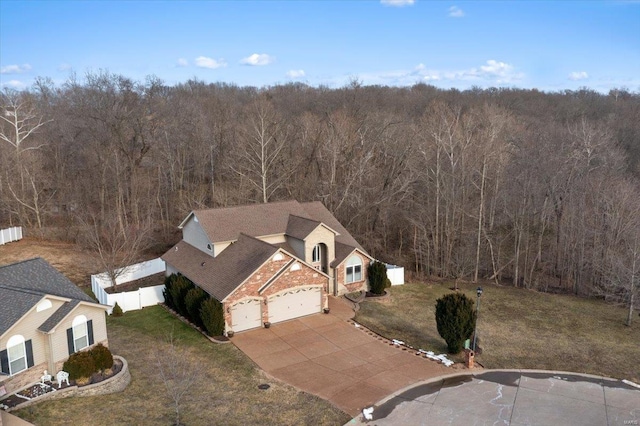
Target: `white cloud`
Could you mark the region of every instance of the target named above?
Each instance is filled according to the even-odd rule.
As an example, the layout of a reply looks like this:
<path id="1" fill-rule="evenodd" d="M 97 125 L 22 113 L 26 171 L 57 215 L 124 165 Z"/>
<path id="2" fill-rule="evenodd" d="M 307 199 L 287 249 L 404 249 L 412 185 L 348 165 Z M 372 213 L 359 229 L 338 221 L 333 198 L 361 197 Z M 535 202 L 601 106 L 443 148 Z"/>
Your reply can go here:
<path id="1" fill-rule="evenodd" d="M 243 59 L 239 62 L 242 64 L 252 66 L 262 66 L 267 65 L 275 61 L 275 58 L 266 54 L 259 54 L 255 53 Z"/>
<path id="2" fill-rule="evenodd" d="M 587 79 L 589 78 L 588 73 L 584 71 L 579 71 L 581 72 L 571 72 L 568 77 L 569 80 L 575 81 Z"/>
<path id="3" fill-rule="evenodd" d="M 449 17 L 458 18 L 464 17 L 464 11 L 457 6 L 454 5 L 449 8 Z"/>
<path id="4" fill-rule="evenodd" d="M 432 83 L 433 82 L 440 82 L 441 85 L 455 85 L 463 83 L 485 86 L 516 83 L 524 78 L 524 74 L 516 70 L 513 65 L 507 63 L 494 60 L 489 60 L 482 66 L 459 70 L 429 69 L 423 64 L 419 64 L 411 70 L 403 70 L 387 71 L 379 73 L 363 74 L 357 76 L 367 84 L 396 85 L 411 85 L 420 82 Z"/>
<path id="5" fill-rule="evenodd" d="M 18 80 L 11 80 L 9 81 L 1 83 L 0 86 L 4 86 L 13 88 L 18 89 L 26 87 L 26 84 Z"/>
<path id="6" fill-rule="evenodd" d="M 0 68 L 0 74 L 19 74 L 24 73 L 28 71 L 32 68 L 30 64 L 25 64 L 21 65 L 11 65 L 5 66 Z"/>
<path id="7" fill-rule="evenodd" d="M 297 70 L 290 70 L 286 73 L 287 77 L 294 79 L 305 77 L 305 71 L 301 69 Z"/>
<path id="8" fill-rule="evenodd" d="M 59 65 L 57 69 L 59 70 L 57 71 L 68 71 L 72 69 L 72 67 L 71 65 L 66 63 L 63 63 Z"/>
<path id="9" fill-rule="evenodd" d="M 415 0 L 380 0 L 380 3 L 386 6 L 397 7 L 411 6 L 411 5 L 415 4 Z"/>
<path id="10" fill-rule="evenodd" d="M 200 56 L 195 59 L 195 63 L 198 67 L 211 69 L 215 69 L 228 66 L 224 59 L 215 60 L 215 59 L 203 56 Z"/>
<path id="11" fill-rule="evenodd" d="M 177 66 L 180 67 L 187 67 L 189 64 L 187 59 L 183 58 L 179 58 L 177 61 Z"/>

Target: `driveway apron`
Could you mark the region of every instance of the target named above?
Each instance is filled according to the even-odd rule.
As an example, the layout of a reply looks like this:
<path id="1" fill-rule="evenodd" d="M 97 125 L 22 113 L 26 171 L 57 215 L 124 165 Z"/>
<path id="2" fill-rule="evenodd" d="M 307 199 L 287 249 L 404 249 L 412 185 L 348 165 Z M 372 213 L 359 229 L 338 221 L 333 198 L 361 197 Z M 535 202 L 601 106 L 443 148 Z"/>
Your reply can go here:
<path id="1" fill-rule="evenodd" d="M 346 320 L 354 314 L 342 300 L 330 298 L 331 314 L 317 314 L 272 325 L 269 329 L 264 328 L 238 333 L 230 340 L 270 375 L 301 390 L 311 393 L 329 401 L 350 415 L 355 416 L 364 408 L 373 404 L 388 395 L 415 383 L 430 378 L 454 372 L 438 363 L 415 355 L 415 351 L 401 349 Z"/>

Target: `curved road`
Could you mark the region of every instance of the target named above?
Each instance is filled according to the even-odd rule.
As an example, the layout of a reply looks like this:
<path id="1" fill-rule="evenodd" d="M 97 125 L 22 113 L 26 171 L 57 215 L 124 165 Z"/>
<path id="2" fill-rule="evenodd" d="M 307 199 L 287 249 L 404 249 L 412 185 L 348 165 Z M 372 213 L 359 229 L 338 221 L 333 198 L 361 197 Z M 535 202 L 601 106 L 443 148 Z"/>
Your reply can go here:
<path id="1" fill-rule="evenodd" d="M 514 370 L 485 370 L 476 374 L 466 374 L 437 378 L 402 390 L 387 398 L 374 406 L 372 422 L 364 420 L 362 415 L 350 421 L 348 425 L 364 424 L 387 425 L 574 425 L 615 426 L 640 425 L 640 389 L 618 380 L 573 373 L 542 371 Z"/>

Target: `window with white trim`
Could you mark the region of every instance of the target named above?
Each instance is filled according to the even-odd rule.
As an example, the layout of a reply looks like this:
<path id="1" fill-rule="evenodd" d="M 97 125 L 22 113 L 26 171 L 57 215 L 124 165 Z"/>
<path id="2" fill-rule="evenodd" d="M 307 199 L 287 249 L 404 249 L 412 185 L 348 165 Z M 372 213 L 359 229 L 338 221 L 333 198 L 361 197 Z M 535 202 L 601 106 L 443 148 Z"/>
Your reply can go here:
<path id="1" fill-rule="evenodd" d="M 312 253 L 312 263 L 317 263 L 321 262 L 321 246 L 322 245 L 318 244 L 314 246 Z"/>
<path id="2" fill-rule="evenodd" d="M 76 352 L 85 348 L 89 346 L 88 330 L 87 323 L 87 318 L 83 315 L 79 315 L 74 318 L 72 325 L 74 348 Z"/>
<path id="3" fill-rule="evenodd" d="M 39 303 L 36 308 L 36 312 L 40 312 L 50 308 L 52 307 L 52 303 L 49 299 L 45 299 Z"/>
<path id="4" fill-rule="evenodd" d="M 25 338 L 21 335 L 15 335 L 10 338 L 7 344 L 7 352 L 9 368 L 9 374 L 13 375 L 28 368 L 25 344 Z"/>
<path id="5" fill-rule="evenodd" d="M 356 255 L 352 255 L 348 260 L 346 264 L 346 283 L 350 283 L 360 281 L 362 280 L 362 261 L 360 257 Z"/>

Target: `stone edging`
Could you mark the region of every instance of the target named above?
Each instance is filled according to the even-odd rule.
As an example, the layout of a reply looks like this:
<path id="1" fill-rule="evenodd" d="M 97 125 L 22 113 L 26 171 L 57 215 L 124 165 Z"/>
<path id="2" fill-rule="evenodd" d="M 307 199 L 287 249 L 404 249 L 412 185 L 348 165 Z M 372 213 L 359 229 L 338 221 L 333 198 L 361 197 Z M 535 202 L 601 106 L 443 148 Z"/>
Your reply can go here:
<path id="1" fill-rule="evenodd" d="M 113 355 L 114 358 L 122 361 L 122 369 L 115 375 L 101 382 L 80 387 L 76 385 L 53 391 L 24 402 L 8 409 L 7 412 L 18 410 L 45 400 L 52 400 L 65 398 L 75 396 L 82 397 L 111 394 L 122 391 L 127 387 L 131 380 L 131 376 L 128 367 L 128 363 L 122 356 Z M 26 387 L 34 385 L 32 384 Z"/>

